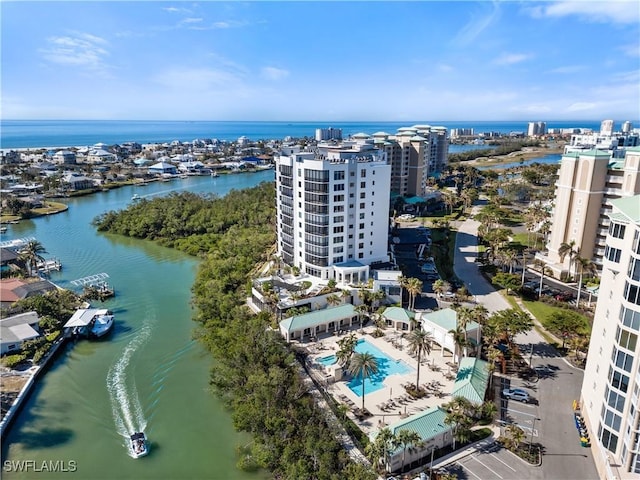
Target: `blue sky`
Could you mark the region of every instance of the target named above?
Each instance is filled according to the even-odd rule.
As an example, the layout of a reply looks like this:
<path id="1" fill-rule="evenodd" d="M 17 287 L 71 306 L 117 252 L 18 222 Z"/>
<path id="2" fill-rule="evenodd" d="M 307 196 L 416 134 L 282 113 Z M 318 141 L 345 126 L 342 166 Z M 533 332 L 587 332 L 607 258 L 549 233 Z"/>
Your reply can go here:
<path id="1" fill-rule="evenodd" d="M 608 118 L 637 121 L 640 117 L 640 3 L 636 0 L 622 1 L 528 2 L 397 1 L 326 2 L 156 2 L 152 1 L 64 2 L 1 1 L 1 96 L 2 118 L 12 119 L 280 120 L 343 120 L 399 121 L 418 119 L 449 120 L 596 120 Z"/>

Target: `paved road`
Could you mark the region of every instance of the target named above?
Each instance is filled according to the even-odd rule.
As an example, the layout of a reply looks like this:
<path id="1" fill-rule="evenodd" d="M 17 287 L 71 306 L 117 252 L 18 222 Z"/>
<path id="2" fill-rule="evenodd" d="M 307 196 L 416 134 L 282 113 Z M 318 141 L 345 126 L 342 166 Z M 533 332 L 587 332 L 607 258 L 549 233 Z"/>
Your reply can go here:
<path id="1" fill-rule="evenodd" d="M 532 351 L 529 357 L 534 368 L 542 367 L 540 378 L 535 384 L 528 384 L 517 378 L 511 378 L 507 380 L 511 387 L 525 387 L 537 402 L 536 408 L 523 410 L 522 421 L 536 419 L 535 432 L 544 448 L 542 467 L 543 479 L 556 480 L 589 480 L 598 478 L 590 449 L 581 447 L 578 433 L 573 419 L 572 402 L 579 397 L 584 372 L 567 364 L 554 348 L 547 344 L 537 331 L 533 330 L 527 334 L 517 336 L 515 340 L 523 352 Z M 479 222 L 469 219 L 459 224 L 454 261 L 454 271 L 480 303 L 484 304 L 490 312 L 511 308 L 510 304 L 482 276 L 475 261 L 477 254 L 477 230 Z"/>

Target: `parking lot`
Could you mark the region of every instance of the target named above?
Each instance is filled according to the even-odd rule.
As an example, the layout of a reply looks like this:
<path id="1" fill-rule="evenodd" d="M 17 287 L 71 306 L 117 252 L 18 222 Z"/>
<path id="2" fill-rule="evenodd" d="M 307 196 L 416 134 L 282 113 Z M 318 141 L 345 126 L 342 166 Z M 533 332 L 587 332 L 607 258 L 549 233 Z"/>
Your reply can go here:
<path id="1" fill-rule="evenodd" d="M 456 474 L 459 480 L 473 479 L 476 480 L 535 480 L 544 478 L 541 468 L 529 465 L 518 457 L 494 442 L 480 449 L 476 452 L 438 469 L 438 471 Z"/>

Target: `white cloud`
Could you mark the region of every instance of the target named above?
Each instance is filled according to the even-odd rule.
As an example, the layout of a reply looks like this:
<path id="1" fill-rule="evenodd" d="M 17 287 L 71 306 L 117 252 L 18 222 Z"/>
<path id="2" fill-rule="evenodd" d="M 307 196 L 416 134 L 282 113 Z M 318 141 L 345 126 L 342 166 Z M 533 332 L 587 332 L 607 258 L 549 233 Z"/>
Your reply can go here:
<path id="1" fill-rule="evenodd" d="M 462 28 L 456 34 L 452 41 L 453 44 L 461 47 L 471 45 L 482 33 L 486 29 L 493 24 L 500 14 L 499 6 L 498 2 L 491 2 L 491 11 L 483 15 L 476 12 L 471 13 L 469 22 Z"/>
<path id="2" fill-rule="evenodd" d="M 640 42 L 638 42 L 634 44 L 629 44 L 620 46 L 619 49 L 624 55 L 632 57 L 640 57 Z"/>
<path id="3" fill-rule="evenodd" d="M 616 0 L 612 1 L 566 1 L 554 2 L 528 9 L 530 15 L 535 18 L 575 16 L 589 22 L 598 23 L 614 23 L 625 24 L 640 23 L 640 9 L 636 0 Z"/>
<path id="4" fill-rule="evenodd" d="M 564 66 L 549 70 L 549 73 L 568 74 L 570 74 L 578 72 L 583 70 L 587 67 L 583 65 L 566 65 L 568 66 Z"/>
<path id="5" fill-rule="evenodd" d="M 525 105 L 511 108 L 512 112 L 524 113 L 533 114 L 544 114 L 554 111 L 549 105 L 543 104 L 532 104 L 530 105 Z"/>
<path id="6" fill-rule="evenodd" d="M 566 110 L 569 112 L 582 112 L 590 110 L 594 110 L 598 105 L 597 103 L 593 102 L 575 102 L 567 107 Z"/>
<path id="7" fill-rule="evenodd" d="M 263 67 L 261 70 L 261 76 L 266 79 L 274 81 L 280 80 L 289 76 L 289 71 L 281 69 L 274 67 Z"/>
<path id="8" fill-rule="evenodd" d="M 510 65 L 523 62 L 533 57 L 531 54 L 514 53 L 508 54 L 510 53 L 505 53 L 498 57 L 499 58 L 494 59 L 493 63 L 497 65 Z"/>
<path id="9" fill-rule="evenodd" d="M 185 8 L 171 7 L 163 7 L 162 10 L 172 14 L 174 13 L 189 14 L 191 13 L 191 10 Z"/>
<path id="10" fill-rule="evenodd" d="M 171 89 L 178 90 L 188 89 L 192 91 L 206 92 L 211 89 L 216 88 L 235 87 L 242 79 L 236 74 L 225 69 L 207 68 L 173 68 L 165 71 L 160 72 L 154 76 L 155 82 Z"/>
<path id="11" fill-rule="evenodd" d="M 108 46 L 108 42 L 102 38 L 86 33 L 75 33 L 74 36 L 57 36 L 48 38 L 49 47 L 38 50 L 44 59 L 52 63 L 68 66 L 77 66 L 82 67 L 96 71 L 105 71 L 105 58 L 109 56 L 109 51 L 104 47 Z"/>

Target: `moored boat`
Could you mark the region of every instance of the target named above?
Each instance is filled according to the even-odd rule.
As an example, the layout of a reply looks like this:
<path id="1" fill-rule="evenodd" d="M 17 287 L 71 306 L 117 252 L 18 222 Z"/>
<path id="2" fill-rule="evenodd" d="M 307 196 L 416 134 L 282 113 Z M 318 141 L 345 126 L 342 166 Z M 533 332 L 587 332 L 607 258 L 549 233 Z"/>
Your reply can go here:
<path id="1" fill-rule="evenodd" d="M 149 452 L 149 446 L 144 433 L 142 432 L 136 432 L 130 436 L 130 443 L 129 447 L 131 455 L 135 458 L 139 458 L 148 454 Z"/>
<path id="2" fill-rule="evenodd" d="M 141 198 L 138 194 L 134 194 L 131 199 L 134 201 L 136 201 L 141 200 L 142 196 Z"/>
<path id="3" fill-rule="evenodd" d="M 95 338 L 99 338 L 107 334 L 112 328 L 114 324 L 114 316 L 109 312 L 95 316 L 90 330 L 90 336 Z"/>

